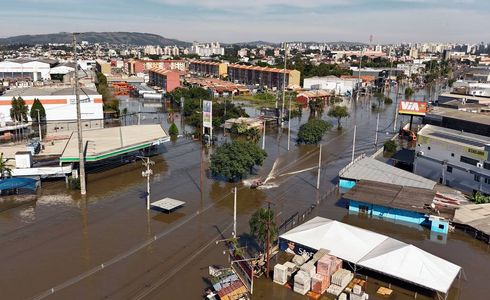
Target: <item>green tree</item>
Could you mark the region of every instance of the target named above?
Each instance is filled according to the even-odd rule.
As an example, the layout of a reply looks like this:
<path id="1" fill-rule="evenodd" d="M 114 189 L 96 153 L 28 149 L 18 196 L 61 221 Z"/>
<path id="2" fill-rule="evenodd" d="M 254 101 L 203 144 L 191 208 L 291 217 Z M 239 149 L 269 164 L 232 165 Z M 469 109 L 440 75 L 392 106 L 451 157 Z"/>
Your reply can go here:
<path id="1" fill-rule="evenodd" d="M 234 141 L 230 143 L 226 143 L 219 147 L 217 149 L 211 156 L 211 163 L 210 170 L 214 176 L 221 176 L 231 181 L 243 178 L 246 174 L 250 173 L 255 165 L 261 166 L 267 155 L 266 152 L 258 147 L 254 143 L 246 141 Z"/>
<path id="2" fill-rule="evenodd" d="M 267 229 L 269 226 L 269 241 L 273 241 L 277 238 L 278 230 L 274 220 L 274 214 L 273 210 L 267 208 L 261 207 L 254 213 L 249 221 L 251 235 L 255 237 L 260 244 L 264 247 L 267 241 Z"/>
<path id="3" fill-rule="evenodd" d="M 170 127 L 169 128 L 169 135 L 174 138 L 179 134 L 179 131 L 175 123 L 172 123 Z"/>
<path id="4" fill-rule="evenodd" d="M 481 204 L 488 203 L 490 202 L 490 197 L 489 195 L 485 195 L 479 192 L 475 192 L 469 199 L 471 199 L 469 200 L 477 204 Z"/>
<path id="5" fill-rule="evenodd" d="M 28 118 L 28 107 L 22 97 L 19 96 L 18 98 L 13 98 L 11 102 L 10 116 L 13 121 L 20 122 L 27 122 Z"/>
<path id="6" fill-rule="evenodd" d="M 37 123 L 38 121 L 38 109 L 39 111 L 39 118 L 41 123 L 43 123 L 45 122 L 46 114 L 44 106 L 38 98 L 35 98 L 30 110 L 30 116 L 33 123 Z"/>
<path id="7" fill-rule="evenodd" d="M 346 106 L 336 105 L 329 110 L 328 115 L 329 116 L 337 119 L 337 127 L 339 130 L 342 126 L 341 125 L 341 119 L 344 118 L 349 117 L 350 115 Z"/>
<path id="8" fill-rule="evenodd" d="M 384 142 L 384 151 L 389 153 L 393 153 L 396 152 L 397 146 L 394 140 L 388 140 Z"/>
<path id="9" fill-rule="evenodd" d="M 8 167 L 6 163 L 7 161 L 7 160 L 3 158 L 3 153 L 0 153 L 0 178 L 9 177 L 10 177 L 12 172 L 11 168 Z"/>
<path id="10" fill-rule="evenodd" d="M 405 96 L 406 101 L 407 100 L 413 96 L 415 92 L 411 87 L 407 87 L 404 92 Z"/>
<path id="11" fill-rule="evenodd" d="M 321 141 L 323 136 L 332 126 L 331 124 L 323 120 L 317 119 L 311 119 L 306 123 L 300 126 L 298 133 L 298 143 L 311 144 L 315 144 Z"/>
<path id="12" fill-rule="evenodd" d="M 235 136 L 242 137 L 249 141 L 256 143 L 257 143 L 261 136 L 261 133 L 259 128 L 255 127 L 248 128 L 248 125 L 244 122 L 243 122 L 239 124 L 233 124 L 233 125 L 230 130 L 231 134 Z"/>

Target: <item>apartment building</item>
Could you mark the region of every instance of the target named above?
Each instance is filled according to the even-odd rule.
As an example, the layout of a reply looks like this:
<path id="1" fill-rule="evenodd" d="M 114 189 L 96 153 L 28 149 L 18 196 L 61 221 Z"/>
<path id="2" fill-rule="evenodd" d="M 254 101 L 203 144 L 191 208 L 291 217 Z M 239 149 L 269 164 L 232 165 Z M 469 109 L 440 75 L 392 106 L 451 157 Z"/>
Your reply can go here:
<path id="1" fill-rule="evenodd" d="M 218 62 L 210 61 L 192 60 L 189 64 L 189 69 L 190 73 L 201 76 L 222 77 L 227 76 L 227 64 Z"/>
<path id="2" fill-rule="evenodd" d="M 274 68 L 242 65 L 234 64 L 229 64 L 227 70 L 228 80 L 239 84 L 260 86 L 261 87 L 274 90 L 277 89 L 282 89 L 284 85 L 284 77 L 285 79 L 285 87 L 293 87 L 291 86 L 300 87 L 300 72 L 296 70 L 286 70 Z"/>
<path id="3" fill-rule="evenodd" d="M 147 72 L 152 69 L 160 69 L 186 71 L 186 62 L 183 60 L 168 60 L 132 60 L 126 61 L 126 68 L 129 74 L 135 74 Z"/>
<path id="4" fill-rule="evenodd" d="M 149 84 L 152 85 L 161 87 L 165 92 L 170 92 L 177 88 L 181 86 L 182 72 L 175 70 L 168 70 L 156 68 L 149 70 Z"/>

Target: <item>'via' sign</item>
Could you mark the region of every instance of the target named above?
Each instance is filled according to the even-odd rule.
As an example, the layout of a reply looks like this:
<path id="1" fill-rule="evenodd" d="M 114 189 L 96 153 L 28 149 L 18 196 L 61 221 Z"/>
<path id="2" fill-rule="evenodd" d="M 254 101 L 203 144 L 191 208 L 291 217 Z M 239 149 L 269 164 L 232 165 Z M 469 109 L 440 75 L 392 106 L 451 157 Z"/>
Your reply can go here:
<path id="1" fill-rule="evenodd" d="M 427 108 L 427 104 L 426 102 L 414 101 L 401 101 L 400 104 L 399 110 L 399 114 L 412 115 L 421 116 L 425 116 L 426 114 Z"/>

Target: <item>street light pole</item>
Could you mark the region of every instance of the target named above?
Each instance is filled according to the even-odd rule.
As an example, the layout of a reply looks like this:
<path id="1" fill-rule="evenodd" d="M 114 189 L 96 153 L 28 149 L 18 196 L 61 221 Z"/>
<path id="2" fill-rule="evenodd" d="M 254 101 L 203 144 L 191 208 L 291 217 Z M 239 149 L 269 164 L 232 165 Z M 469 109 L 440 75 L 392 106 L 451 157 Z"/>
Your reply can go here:
<path id="1" fill-rule="evenodd" d="M 76 37 L 77 33 L 73 33 L 73 46 L 75 66 L 75 93 L 76 99 L 77 121 L 78 144 L 79 156 L 79 175 L 80 183 L 81 195 L 86 195 L 86 181 L 85 172 L 84 151 L 82 131 L 81 117 L 80 96 L 79 90 L 78 67 L 77 48 L 77 44 Z"/>
<path id="2" fill-rule="evenodd" d="M 283 81 L 283 86 L 282 101 L 281 120 L 281 126 L 283 125 L 284 119 L 285 100 L 286 84 L 286 77 L 287 59 L 287 43 L 284 43 L 284 62 Z"/>
<path id="3" fill-rule="evenodd" d="M 378 108 L 377 118 L 376 129 L 375 136 L 375 140 L 374 145 L 375 143 L 375 148 L 377 148 L 378 136 L 379 120 L 380 115 L 379 110 Z"/>
<path id="4" fill-rule="evenodd" d="M 290 150 L 290 146 L 291 128 L 291 94 L 289 97 L 289 103 L 288 120 L 288 138 L 287 149 L 288 151 Z"/>
<path id="5" fill-rule="evenodd" d="M 321 161 L 322 157 L 321 159 L 322 149 L 322 144 L 320 144 L 319 154 L 318 169 L 317 179 L 317 183 L 316 187 L 318 191 L 320 188 L 320 183 L 321 167 Z"/>
<path id="6" fill-rule="evenodd" d="M 262 145 L 262 150 L 266 149 L 265 148 L 265 144 L 266 130 L 266 119 L 264 118 L 263 130 Z"/>
<path id="7" fill-rule="evenodd" d="M 356 135 L 357 125 L 355 125 L 354 128 L 353 144 L 352 145 L 352 155 L 351 162 L 355 161 L 354 160 L 355 154 L 355 145 Z"/>
<path id="8" fill-rule="evenodd" d="M 266 278 L 269 278 L 269 274 L 270 266 L 269 268 L 270 252 L 270 203 L 268 202 L 267 221 L 267 235 L 266 254 Z"/>
<path id="9" fill-rule="evenodd" d="M 237 187 L 234 187 L 233 193 L 234 195 L 234 205 L 233 222 L 233 237 L 236 238 L 237 234 L 237 230 L 236 226 L 237 220 L 236 222 L 237 202 Z"/>
<path id="10" fill-rule="evenodd" d="M 142 176 L 147 178 L 147 187 L 146 204 L 147 210 L 150 210 L 150 177 L 153 173 L 152 169 L 149 167 L 152 165 L 154 165 L 154 162 L 150 160 L 150 158 L 149 157 L 145 157 L 137 156 L 137 157 L 142 159 L 143 161 L 143 165 L 147 168 L 145 169 L 147 170 L 142 172 Z"/>
<path id="11" fill-rule="evenodd" d="M 42 142 L 42 134 L 41 130 L 40 115 L 40 110 L 38 109 L 36 109 L 38 118 L 38 122 L 39 136 L 40 142 Z"/>

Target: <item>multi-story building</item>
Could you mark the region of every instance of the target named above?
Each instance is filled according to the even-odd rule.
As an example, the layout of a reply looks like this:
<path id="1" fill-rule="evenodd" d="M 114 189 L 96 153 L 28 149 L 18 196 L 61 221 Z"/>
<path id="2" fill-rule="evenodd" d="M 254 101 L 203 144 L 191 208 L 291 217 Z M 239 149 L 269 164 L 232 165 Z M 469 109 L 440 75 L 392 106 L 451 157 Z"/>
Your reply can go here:
<path id="1" fill-rule="evenodd" d="M 101 73 L 105 75 L 110 75 L 112 72 L 111 63 L 100 59 L 99 59 L 97 60 L 96 61 L 96 70 Z"/>
<path id="2" fill-rule="evenodd" d="M 486 194 L 490 194 L 490 163 L 489 159 L 490 145 L 490 138 L 483 136 L 464 132 L 430 125 L 425 125 L 418 133 L 414 171 L 417 174 L 433 180 L 445 185 L 461 190 L 468 193 L 479 191 Z"/>
<path id="3" fill-rule="evenodd" d="M 253 66 L 248 66 L 235 64 L 231 64 L 227 66 L 228 79 L 233 82 L 241 84 L 260 86 L 269 89 L 280 89 L 292 86 L 300 87 L 300 72 L 296 70 L 287 70 L 274 68 Z M 285 79 L 285 87 L 284 84 L 284 77 Z"/>
<path id="4" fill-rule="evenodd" d="M 149 71 L 149 84 L 152 85 L 161 87 L 164 91 L 168 93 L 181 86 L 181 82 L 182 72 L 174 70 L 167 70 L 155 68 L 150 70 Z"/>
<path id="5" fill-rule="evenodd" d="M 173 70 L 186 71 L 186 62 L 183 60 L 130 60 L 126 62 L 126 68 L 129 74 L 134 74 L 146 72 L 152 69 L 162 69 Z"/>
<path id="6" fill-rule="evenodd" d="M 209 61 L 194 60 L 189 62 L 189 71 L 194 74 L 201 76 L 205 76 L 220 77 L 227 76 L 228 69 L 227 68 L 228 64 L 224 63 Z"/>
<path id="7" fill-rule="evenodd" d="M 220 42 L 212 42 L 209 44 L 203 44 L 195 42 L 194 42 L 191 48 L 191 53 L 196 54 L 200 56 L 206 56 L 206 57 L 214 55 L 224 55 L 224 48 L 220 46 Z"/>
<path id="8" fill-rule="evenodd" d="M 344 95 L 349 93 L 352 94 L 355 88 L 356 89 L 359 82 L 359 78 L 341 78 L 334 76 L 328 76 L 322 77 L 314 76 L 316 77 L 305 78 L 304 81 L 303 86 L 305 89 L 316 90 L 326 90 L 331 91 L 338 95 Z"/>

